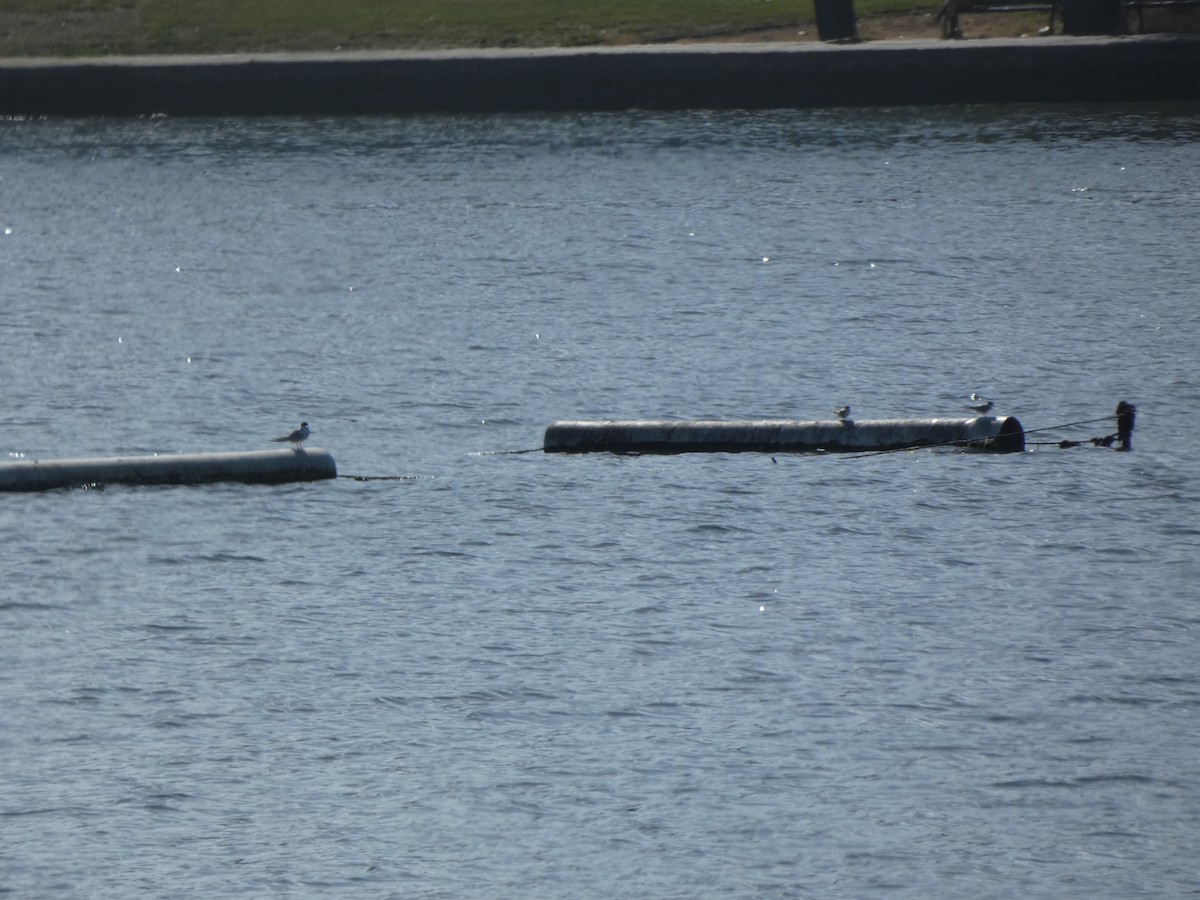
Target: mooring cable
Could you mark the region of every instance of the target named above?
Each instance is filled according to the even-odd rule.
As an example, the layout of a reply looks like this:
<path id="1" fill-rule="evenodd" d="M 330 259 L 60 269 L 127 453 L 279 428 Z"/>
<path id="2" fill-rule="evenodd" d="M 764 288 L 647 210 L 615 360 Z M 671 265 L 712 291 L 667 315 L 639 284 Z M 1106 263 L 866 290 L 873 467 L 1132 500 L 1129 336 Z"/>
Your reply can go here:
<path id="1" fill-rule="evenodd" d="M 432 476 L 402 475 L 356 475 L 338 474 L 336 478 L 361 482 L 374 481 L 413 481 L 429 479 Z"/>
<path id="2" fill-rule="evenodd" d="M 894 453 L 962 446 L 982 445 L 998 437 L 1011 437 L 1012 434 L 989 437 L 959 439 L 935 443 L 925 443 L 868 452 L 831 453 L 827 451 L 823 454 L 839 460 L 854 460 Z M 1018 432 L 1023 438 L 1029 435 L 1109 421 L 1110 416 L 1096 418 L 1031 429 L 1023 428 Z M 338 474 L 338 478 L 362 482 L 373 481 L 411 481 L 424 479 L 431 476 L 385 475 L 346 475 Z M 510 450 L 480 451 L 469 452 L 468 456 L 496 456 L 519 455 L 545 452 L 545 446 L 533 448 Z M 1065 448 L 1082 446 L 1085 441 L 1064 441 L 1026 442 L 1036 446 L 1055 446 Z M 1110 438 L 1089 439 L 1094 446 L 1110 446 L 1115 435 Z M 773 463 L 776 456 L 788 452 L 777 450 L 771 456 Z"/>
<path id="3" fill-rule="evenodd" d="M 995 438 L 969 438 L 930 444 L 921 444 L 862 453 L 832 454 L 839 460 L 857 459 L 893 453 L 927 449 L 934 449 L 942 447 L 979 445 Z M 1034 429 L 1028 429 L 1022 428 L 1019 433 L 1024 436 L 1045 431 L 1049 431 L 1107 421 L 1112 417 L 1105 417 L 1074 422 Z M 1052 442 L 1056 445 L 1062 442 Z"/>
<path id="4" fill-rule="evenodd" d="M 519 455 L 533 453 L 544 452 L 545 448 L 543 447 L 515 450 L 481 451 L 474 451 L 467 454 L 470 456 L 483 456 L 506 455 Z"/>
<path id="5" fill-rule="evenodd" d="M 360 482 L 387 481 L 409 481 L 426 480 L 434 477 L 426 475 L 360 475 L 338 474 L 336 478 Z M 532 453 L 539 453 L 544 451 L 544 447 L 519 450 L 482 451 L 469 452 L 467 456 L 483 456 L 516 455 Z"/>
<path id="6" fill-rule="evenodd" d="M 1108 421 L 1113 417 L 1109 416 L 1099 418 L 1068 423 L 1034 429 L 1023 429 L 1023 434 L 1030 434 L 1054 430 L 1082 425 L 1093 424 L 1100 422 Z"/>

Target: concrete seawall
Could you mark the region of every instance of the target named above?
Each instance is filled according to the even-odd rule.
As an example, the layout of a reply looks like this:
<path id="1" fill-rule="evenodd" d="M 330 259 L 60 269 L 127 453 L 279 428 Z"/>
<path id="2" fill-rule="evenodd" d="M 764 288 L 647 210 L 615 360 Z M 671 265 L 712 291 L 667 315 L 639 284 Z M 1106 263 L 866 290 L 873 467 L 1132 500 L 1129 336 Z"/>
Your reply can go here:
<path id="1" fill-rule="evenodd" d="M 1034 102 L 1078 103 L 1200 100 L 1200 35 L 1146 35 L 1114 38 L 1052 37 L 966 41 L 893 41 L 847 45 L 813 44 L 674 45 L 662 47 L 235 56 L 0 60 L 0 116 L 115 116 L 306 115 L 623 110 L 742 109 Z"/>

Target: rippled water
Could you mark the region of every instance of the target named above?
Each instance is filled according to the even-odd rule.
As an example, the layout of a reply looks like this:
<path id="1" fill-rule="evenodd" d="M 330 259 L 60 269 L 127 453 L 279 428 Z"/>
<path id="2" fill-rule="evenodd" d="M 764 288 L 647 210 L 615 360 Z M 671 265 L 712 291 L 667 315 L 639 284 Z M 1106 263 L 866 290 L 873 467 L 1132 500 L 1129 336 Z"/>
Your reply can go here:
<path id="1" fill-rule="evenodd" d="M 1200 401 L 1195 261 L 1200 258 L 1200 107 L 1187 106 L 337 120 L 0 122 L 0 362 L 4 379 L 3 450 L 28 457 L 255 449 L 305 418 L 346 475 L 403 475 L 402 480 L 271 487 L 121 488 L 0 497 L 0 892 L 15 896 L 692 897 L 1178 897 L 1197 885 L 1200 580 L 1199 471 L 1186 411 Z M 561 457 L 534 452 L 549 421 L 577 417 L 822 417 L 844 402 L 864 417 L 955 415 L 977 389 L 1047 442 L 1108 434 L 1117 399 L 1140 406 L 1134 453 L 1038 446 L 1020 455 Z"/>

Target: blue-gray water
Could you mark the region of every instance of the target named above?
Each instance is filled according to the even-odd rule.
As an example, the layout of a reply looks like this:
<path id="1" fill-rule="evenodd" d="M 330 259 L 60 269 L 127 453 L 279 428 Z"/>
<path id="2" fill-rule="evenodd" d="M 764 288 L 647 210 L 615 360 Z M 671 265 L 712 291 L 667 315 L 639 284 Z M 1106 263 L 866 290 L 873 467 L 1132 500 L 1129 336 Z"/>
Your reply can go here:
<path id="1" fill-rule="evenodd" d="M 1193 422 L 1200 399 L 1200 106 L 1040 108 L 338 120 L 0 121 L 0 446 L 11 459 L 257 448 L 306 419 L 345 475 L 402 475 L 404 480 L 266 487 L 126 488 L 0 497 L 0 892 L 17 897 L 245 896 L 498 898 L 1177 897 L 1196 893 L 1200 828 L 1200 473 Z M 822 417 L 845 402 L 861 417 L 956 415 L 975 390 L 1032 429 L 1088 421 L 1030 436 L 1045 441 L 1108 435 L 1118 399 L 1139 405 L 1133 453 L 1042 446 L 1020 455 L 564 457 L 532 452 L 549 421 L 577 417 Z"/>

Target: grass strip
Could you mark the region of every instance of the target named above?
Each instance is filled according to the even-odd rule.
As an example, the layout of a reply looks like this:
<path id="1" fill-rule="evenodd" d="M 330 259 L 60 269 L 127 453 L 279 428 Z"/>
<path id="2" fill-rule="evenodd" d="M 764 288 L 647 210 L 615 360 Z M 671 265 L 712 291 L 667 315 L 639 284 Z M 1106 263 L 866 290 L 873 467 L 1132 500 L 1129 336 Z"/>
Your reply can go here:
<path id="1" fill-rule="evenodd" d="M 811 28 L 814 20 L 813 0 L 336 0 L 22 0 L 4 0 L 0 8 L 0 56 L 61 56 L 300 51 L 621 45 L 729 36 L 782 28 Z M 913 10 L 915 0 L 853 0 L 856 13 L 861 16 Z M 917 9 L 934 12 L 939 0 L 929 0 Z"/>

